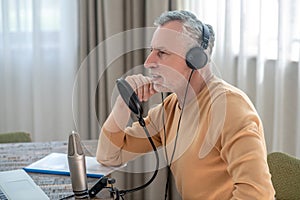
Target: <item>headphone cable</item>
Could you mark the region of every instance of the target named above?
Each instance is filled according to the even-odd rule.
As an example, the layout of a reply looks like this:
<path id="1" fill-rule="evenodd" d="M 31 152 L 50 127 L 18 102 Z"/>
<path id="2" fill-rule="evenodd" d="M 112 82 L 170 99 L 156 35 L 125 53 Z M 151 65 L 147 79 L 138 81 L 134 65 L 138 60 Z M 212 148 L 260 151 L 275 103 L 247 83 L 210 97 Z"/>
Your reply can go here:
<path id="1" fill-rule="evenodd" d="M 167 150 L 166 145 L 166 133 L 164 119 L 164 101 L 162 102 L 163 112 L 163 122 L 164 138 L 165 146 L 164 146 L 167 163 L 168 166 L 167 167 L 168 172 L 167 173 L 167 179 L 165 189 L 165 200 L 167 200 L 169 185 L 170 180 L 171 176 L 171 164 L 173 160 L 175 154 L 177 143 L 179 132 L 182 116 L 184 110 L 188 89 L 189 83 L 190 85 L 191 78 L 195 70 L 193 68 L 190 74 L 187 85 L 185 91 L 182 108 L 180 114 L 177 126 L 177 129 L 174 144 L 173 151 L 171 157 L 170 162 L 168 162 Z M 162 96 L 163 98 L 163 95 Z"/>

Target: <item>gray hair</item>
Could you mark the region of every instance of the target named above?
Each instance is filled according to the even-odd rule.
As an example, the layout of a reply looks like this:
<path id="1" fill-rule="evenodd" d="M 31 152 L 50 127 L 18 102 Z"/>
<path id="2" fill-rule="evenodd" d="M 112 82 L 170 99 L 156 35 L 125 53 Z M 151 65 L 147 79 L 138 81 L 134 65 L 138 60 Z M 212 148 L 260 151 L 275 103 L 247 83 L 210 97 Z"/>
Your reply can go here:
<path id="1" fill-rule="evenodd" d="M 159 26 L 161 26 L 171 21 L 177 21 L 175 20 L 182 22 L 183 26 L 183 33 L 186 34 L 197 42 L 197 45 L 201 46 L 201 44 L 203 40 L 203 23 L 192 13 L 188 11 L 178 10 L 174 10 L 176 11 L 170 11 L 162 13 L 159 17 L 155 20 L 154 25 Z M 209 41 L 208 46 L 209 55 L 211 56 L 213 47 L 214 47 L 215 35 L 212 26 L 208 24 L 204 24 L 208 27 L 210 33 L 210 37 Z"/>

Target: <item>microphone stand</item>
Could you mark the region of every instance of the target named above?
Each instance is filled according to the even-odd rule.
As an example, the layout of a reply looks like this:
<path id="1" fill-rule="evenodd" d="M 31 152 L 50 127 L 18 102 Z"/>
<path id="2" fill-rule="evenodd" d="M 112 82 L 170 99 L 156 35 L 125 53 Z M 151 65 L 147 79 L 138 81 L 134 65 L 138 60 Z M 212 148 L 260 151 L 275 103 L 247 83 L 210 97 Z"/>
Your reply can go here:
<path id="1" fill-rule="evenodd" d="M 119 190 L 111 185 L 111 187 L 107 187 L 107 184 L 112 184 L 112 182 L 115 183 L 115 179 L 110 179 L 107 177 L 102 177 L 89 191 L 89 196 L 91 197 L 95 197 L 97 193 L 101 191 L 104 188 L 110 188 L 110 192 L 112 196 L 116 196 L 116 200 L 118 200 L 128 193 L 136 192 L 137 191 L 145 188 L 152 183 L 156 176 L 158 172 L 159 166 L 159 157 L 156 146 L 155 145 L 149 133 L 142 115 L 143 115 L 143 110 L 140 102 L 136 94 L 131 87 L 128 82 L 123 79 L 118 79 L 117 84 L 120 94 L 124 101 L 133 113 L 135 113 L 138 119 L 139 124 L 140 124 L 144 131 L 151 145 L 155 154 L 156 160 L 156 167 L 154 172 L 151 178 L 144 184 L 138 187 L 131 189 L 123 190 Z"/>

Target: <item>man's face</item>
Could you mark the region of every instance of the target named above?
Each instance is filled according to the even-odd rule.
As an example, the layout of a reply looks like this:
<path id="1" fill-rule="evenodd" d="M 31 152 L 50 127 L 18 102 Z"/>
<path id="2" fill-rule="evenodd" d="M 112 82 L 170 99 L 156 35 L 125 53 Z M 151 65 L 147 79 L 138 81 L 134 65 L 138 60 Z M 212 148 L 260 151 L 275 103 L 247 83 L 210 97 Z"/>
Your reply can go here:
<path id="1" fill-rule="evenodd" d="M 151 44 L 151 52 L 144 63 L 145 67 L 150 69 L 154 85 L 154 89 L 159 92 L 175 92 L 182 89 L 186 87 L 187 79 L 191 71 L 186 64 L 185 57 L 187 50 L 187 46 L 191 43 L 191 39 L 182 33 L 182 24 L 178 21 L 171 21 L 162 26 L 158 27 L 155 32 L 152 39 Z"/>

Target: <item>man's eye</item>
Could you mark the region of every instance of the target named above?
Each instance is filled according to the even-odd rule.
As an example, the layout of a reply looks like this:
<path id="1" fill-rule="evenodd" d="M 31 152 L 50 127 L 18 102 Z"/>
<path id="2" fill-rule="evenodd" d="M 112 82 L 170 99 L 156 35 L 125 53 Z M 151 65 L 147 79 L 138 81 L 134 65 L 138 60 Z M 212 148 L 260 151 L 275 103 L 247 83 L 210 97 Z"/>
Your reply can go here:
<path id="1" fill-rule="evenodd" d="M 158 56 L 160 57 L 168 53 L 165 53 L 167 52 L 162 51 L 158 51 Z"/>

